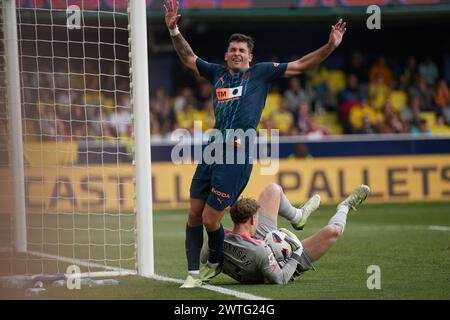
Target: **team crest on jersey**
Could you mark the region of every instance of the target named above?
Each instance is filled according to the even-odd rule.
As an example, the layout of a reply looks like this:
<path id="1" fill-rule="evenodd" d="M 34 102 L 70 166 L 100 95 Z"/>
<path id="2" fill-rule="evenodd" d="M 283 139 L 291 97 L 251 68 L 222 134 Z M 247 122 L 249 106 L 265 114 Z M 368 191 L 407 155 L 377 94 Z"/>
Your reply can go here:
<path id="1" fill-rule="evenodd" d="M 274 67 L 277 67 L 281 64 L 279 63 L 274 63 L 276 62 L 273 63 Z"/>
<path id="2" fill-rule="evenodd" d="M 242 95 L 243 88 L 244 87 L 240 86 L 239 87 L 231 88 L 217 88 L 216 91 L 216 95 L 219 103 L 221 103 L 233 100 L 239 100 Z"/>

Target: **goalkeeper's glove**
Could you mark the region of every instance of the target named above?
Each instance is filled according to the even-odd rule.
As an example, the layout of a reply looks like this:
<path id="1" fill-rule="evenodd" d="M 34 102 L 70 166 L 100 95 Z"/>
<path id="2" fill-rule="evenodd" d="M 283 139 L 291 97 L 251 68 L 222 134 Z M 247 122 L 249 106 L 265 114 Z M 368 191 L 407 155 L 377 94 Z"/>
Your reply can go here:
<path id="1" fill-rule="evenodd" d="M 295 234 L 288 230 L 283 228 L 282 228 L 278 230 L 286 234 L 285 240 L 289 243 L 291 247 L 293 252 L 298 253 L 298 251 L 300 252 L 299 255 L 301 255 L 303 248 L 301 241 L 299 240 Z"/>

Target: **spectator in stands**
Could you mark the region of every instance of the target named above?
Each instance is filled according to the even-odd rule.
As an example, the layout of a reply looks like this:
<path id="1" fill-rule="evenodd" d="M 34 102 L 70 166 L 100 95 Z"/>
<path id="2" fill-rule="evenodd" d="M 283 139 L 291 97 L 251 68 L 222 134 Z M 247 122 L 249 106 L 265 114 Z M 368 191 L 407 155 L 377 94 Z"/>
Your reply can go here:
<path id="1" fill-rule="evenodd" d="M 359 85 L 358 77 L 354 74 L 349 74 L 347 78 L 347 84 L 345 89 L 340 93 L 339 98 L 339 105 L 343 105 L 341 104 L 352 101 L 359 102 L 363 101 L 363 93 L 360 86 Z"/>
<path id="2" fill-rule="evenodd" d="M 103 92 L 101 94 L 101 103 L 103 106 L 105 112 L 109 115 L 113 113 L 116 109 L 115 92 L 111 91 L 103 90 Z"/>
<path id="3" fill-rule="evenodd" d="M 117 133 L 113 127 L 112 127 L 107 123 L 103 123 L 102 126 L 102 134 L 101 138 L 99 142 L 105 144 L 116 144 L 118 139 Z"/>
<path id="4" fill-rule="evenodd" d="M 111 125 L 115 130 L 120 138 L 128 133 L 128 126 L 131 125 L 132 121 L 129 102 L 128 95 L 122 94 L 118 98 L 118 104 L 115 111 L 109 116 L 109 120 Z"/>
<path id="5" fill-rule="evenodd" d="M 204 116 L 202 120 L 203 122 L 203 130 L 207 130 L 213 128 L 215 123 L 215 118 L 213 101 L 211 98 L 205 102 L 204 107 Z"/>
<path id="6" fill-rule="evenodd" d="M 271 87 L 269 92 L 267 96 L 264 108 L 262 112 L 261 119 L 260 121 L 265 125 L 267 125 L 265 123 L 271 116 L 274 112 L 278 111 L 279 106 L 283 97 L 282 96 L 279 91 L 279 87 L 274 83 Z"/>
<path id="7" fill-rule="evenodd" d="M 278 110 L 274 112 L 271 116 L 273 123 L 274 127 L 280 130 L 279 133 L 281 135 L 290 135 L 292 134 L 292 130 L 294 123 L 294 118 L 291 112 L 288 111 L 288 104 L 286 99 L 282 98 L 280 101 L 280 104 Z"/>
<path id="8" fill-rule="evenodd" d="M 39 120 L 40 124 L 39 124 L 41 132 L 40 133 L 42 136 L 44 140 L 54 140 L 56 136 L 57 130 L 57 121 L 54 107 L 50 106 L 46 106 L 44 107 L 43 108 L 43 113 L 40 118 Z"/>
<path id="9" fill-rule="evenodd" d="M 161 133 L 159 126 L 159 124 L 154 124 L 156 125 L 151 126 L 151 140 L 153 141 L 157 141 L 163 139 L 164 136 Z"/>
<path id="10" fill-rule="evenodd" d="M 301 102 L 305 102 L 309 105 L 311 101 L 311 97 L 301 85 L 300 78 L 294 77 L 289 79 L 289 85 L 288 89 L 284 93 L 284 98 L 287 104 L 287 110 L 295 115 L 298 106 Z"/>
<path id="11" fill-rule="evenodd" d="M 85 107 L 80 105 L 75 105 L 71 107 L 71 113 L 70 124 L 71 130 L 73 135 L 78 139 L 85 137 L 89 134 L 88 133 L 86 129 L 86 124 L 88 119 L 86 113 Z"/>
<path id="12" fill-rule="evenodd" d="M 308 127 L 309 127 L 305 134 L 309 139 L 316 140 L 322 139 L 322 138 L 330 135 L 330 132 L 325 128 L 320 128 L 314 119 L 315 118 L 310 118 L 308 122 Z"/>
<path id="13" fill-rule="evenodd" d="M 195 108 L 193 104 L 189 103 L 185 105 L 184 109 L 176 114 L 176 118 L 177 122 L 179 128 L 184 128 L 190 130 L 194 125 L 194 121 L 196 120 L 197 116 Z"/>
<path id="14" fill-rule="evenodd" d="M 379 128 L 379 133 L 388 134 L 392 134 L 405 133 L 409 132 L 408 124 L 404 122 L 401 118 L 398 113 L 394 112 L 393 108 L 391 105 L 390 101 L 386 101 L 386 102 L 383 108 L 383 112 L 381 122 Z"/>
<path id="15" fill-rule="evenodd" d="M 419 75 L 423 77 L 425 79 L 426 83 L 429 87 L 433 87 L 435 83 L 439 76 L 438 68 L 437 67 L 430 56 L 427 56 L 424 62 L 420 63 L 418 69 Z"/>
<path id="16" fill-rule="evenodd" d="M 366 66 L 364 62 L 362 54 L 358 51 L 356 51 L 352 53 L 350 61 L 345 71 L 349 75 L 355 75 L 358 80 L 362 83 L 367 83 L 368 81 L 368 71 Z"/>
<path id="17" fill-rule="evenodd" d="M 56 116 L 58 119 L 62 119 L 67 120 L 70 118 L 70 112 L 71 98 L 68 90 L 62 90 L 57 93 L 55 98 L 56 102 L 55 106 Z"/>
<path id="18" fill-rule="evenodd" d="M 401 115 L 402 119 L 412 125 L 413 125 L 417 126 L 421 118 L 421 103 L 422 103 L 419 97 L 411 97 L 409 105 L 406 109 L 405 107 L 401 113 Z"/>
<path id="19" fill-rule="evenodd" d="M 329 94 L 330 90 L 327 83 L 328 70 L 324 65 L 319 65 L 318 67 L 311 70 L 307 72 L 308 78 L 310 81 L 313 92 L 313 102 L 314 102 L 313 106 L 315 111 L 320 110 L 326 108 L 328 94 Z"/>
<path id="20" fill-rule="evenodd" d="M 411 134 L 414 135 L 431 135 L 431 131 L 428 127 L 427 122 L 425 119 L 420 119 L 417 124 L 412 126 L 411 130 Z"/>
<path id="21" fill-rule="evenodd" d="M 151 99 L 150 104 L 150 108 L 156 111 L 157 112 L 159 112 L 164 109 L 164 108 L 167 104 L 171 104 L 166 94 L 164 87 L 161 86 L 156 89 L 152 98 Z"/>
<path id="22" fill-rule="evenodd" d="M 154 110 L 152 110 L 152 119 L 153 119 L 157 122 L 158 128 L 158 134 L 165 136 L 165 135 L 170 134 L 170 132 L 174 130 L 174 125 L 176 121 L 175 113 L 174 110 L 168 100 L 166 104 L 165 102 L 161 109 L 157 112 Z M 153 133 L 153 128 L 152 131 Z"/>
<path id="23" fill-rule="evenodd" d="M 374 108 L 376 112 L 381 112 L 383 106 L 389 95 L 390 91 L 389 86 L 386 84 L 385 79 L 383 75 L 379 74 L 377 77 L 375 82 L 371 82 L 369 85 L 369 92 L 368 92 L 370 104 Z"/>
<path id="24" fill-rule="evenodd" d="M 110 125 L 108 116 L 104 110 L 105 109 L 101 106 L 97 106 L 95 109 L 95 113 L 93 118 L 89 121 L 88 127 L 89 137 L 94 137 L 94 139 L 102 136 L 103 132 L 103 130 L 102 126 L 108 126 Z"/>
<path id="25" fill-rule="evenodd" d="M 393 73 L 386 63 L 386 61 L 384 57 L 378 57 L 374 63 L 371 67 L 369 73 L 369 80 L 371 83 L 375 83 L 379 81 L 380 77 L 382 77 L 386 85 L 389 86 L 393 83 L 394 77 L 393 78 Z"/>
<path id="26" fill-rule="evenodd" d="M 409 94 L 410 100 L 414 98 L 419 98 L 421 101 L 421 107 L 423 111 L 430 111 L 432 110 L 433 100 L 433 93 L 431 89 L 427 86 L 427 82 L 423 76 L 418 75 L 416 78 L 414 85 L 410 87 Z"/>
<path id="27" fill-rule="evenodd" d="M 288 156 L 289 159 L 295 159 L 308 158 L 312 158 L 312 156 L 309 152 L 308 146 L 304 143 L 297 143 L 294 145 L 294 149 L 293 153 Z"/>
<path id="28" fill-rule="evenodd" d="M 363 123 L 362 127 L 358 133 L 363 134 L 373 134 L 377 133 L 377 132 L 374 126 L 372 125 L 371 120 L 369 116 L 364 116 L 363 119 Z"/>
<path id="29" fill-rule="evenodd" d="M 162 135 L 161 124 L 159 118 L 159 116 L 161 115 L 151 108 L 150 109 L 150 116 L 149 114 L 150 120 L 150 125 L 151 137 L 155 136 L 155 140 L 156 139 L 163 136 Z"/>
<path id="30" fill-rule="evenodd" d="M 408 94 L 406 90 L 404 88 L 404 83 L 400 83 L 398 84 L 393 86 L 393 88 L 390 92 L 388 98 L 388 100 L 390 103 L 394 112 L 398 113 L 402 111 L 406 106 L 407 108 L 408 100 Z M 401 82 L 404 82 L 404 79 L 402 79 Z"/>
<path id="31" fill-rule="evenodd" d="M 434 103 L 435 101 L 435 112 L 437 117 L 442 116 L 444 121 L 448 125 L 450 125 L 450 91 L 446 83 L 443 79 L 439 79 L 436 84 L 435 95 Z"/>
<path id="32" fill-rule="evenodd" d="M 56 137 L 55 135 L 53 139 L 50 140 L 53 140 L 57 142 L 67 142 L 72 141 L 72 137 L 68 128 L 67 129 L 68 123 L 64 120 L 57 120 L 56 124 L 57 128 Z"/>
<path id="33" fill-rule="evenodd" d="M 197 101 L 197 109 L 201 110 L 202 109 L 204 108 L 206 101 L 210 100 L 213 93 L 213 87 L 211 83 L 205 79 L 204 78 L 200 78 L 199 82 L 198 80 L 197 91 L 196 99 Z"/>
<path id="34" fill-rule="evenodd" d="M 362 102 L 358 104 L 353 107 L 350 112 L 350 120 L 352 131 L 352 133 L 361 133 L 365 125 L 365 121 L 369 122 L 371 127 L 375 127 L 378 123 L 378 119 L 375 111 L 373 107 L 369 103 L 365 98 Z"/>
<path id="35" fill-rule="evenodd" d="M 183 87 L 185 88 L 182 88 L 179 94 L 174 99 L 174 110 L 176 114 L 177 114 L 182 111 L 183 111 L 186 105 L 190 104 L 195 108 L 196 103 L 192 89 L 188 87 Z"/>
<path id="36" fill-rule="evenodd" d="M 309 125 L 311 116 L 309 110 L 309 105 L 305 102 L 301 102 L 298 106 L 296 114 L 296 118 L 295 125 L 297 129 L 298 129 L 300 133 L 305 134 L 309 129 Z"/>
<path id="37" fill-rule="evenodd" d="M 418 71 L 417 70 L 417 61 L 415 57 L 411 56 L 407 58 L 407 62 L 404 68 L 400 77 L 401 81 L 405 83 L 407 87 L 408 86 L 412 85 L 415 80 Z"/>
<path id="38" fill-rule="evenodd" d="M 450 126 L 448 125 L 446 125 L 445 120 L 443 115 L 437 115 L 436 118 L 436 122 L 432 130 L 432 133 L 435 134 L 444 134 L 449 135 L 450 133 Z"/>

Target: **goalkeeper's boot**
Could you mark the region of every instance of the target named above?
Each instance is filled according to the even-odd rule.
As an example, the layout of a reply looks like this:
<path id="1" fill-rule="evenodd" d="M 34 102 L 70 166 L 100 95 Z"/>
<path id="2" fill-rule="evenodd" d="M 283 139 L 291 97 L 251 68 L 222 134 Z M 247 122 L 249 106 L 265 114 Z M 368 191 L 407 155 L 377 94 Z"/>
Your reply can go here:
<path id="1" fill-rule="evenodd" d="M 338 208 L 343 205 L 345 205 L 354 210 L 356 210 L 356 206 L 362 203 L 367 197 L 370 192 L 370 188 L 366 185 L 361 185 L 353 190 L 352 192 L 345 200 L 338 204 Z"/>
<path id="2" fill-rule="evenodd" d="M 206 283 L 207 282 L 221 273 L 222 269 L 222 265 L 219 263 L 210 263 L 208 260 L 205 265 L 203 265 L 200 271 L 200 274 L 199 279 L 202 283 Z"/>
<path id="3" fill-rule="evenodd" d="M 300 220 L 296 223 L 292 223 L 293 228 L 297 230 L 303 230 L 303 229 L 306 224 L 307 220 L 313 211 L 314 212 L 319 207 L 320 203 L 320 195 L 316 194 L 313 196 L 301 207 L 299 209 L 302 213 Z"/>
<path id="4" fill-rule="evenodd" d="M 192 274 L 188 274 L 188 275 L 185 281 L 180 287 L 181 288 L 192 288 L 201 287 L 202 283 L 203 282 L 199 279 L 199 275 Z"/>

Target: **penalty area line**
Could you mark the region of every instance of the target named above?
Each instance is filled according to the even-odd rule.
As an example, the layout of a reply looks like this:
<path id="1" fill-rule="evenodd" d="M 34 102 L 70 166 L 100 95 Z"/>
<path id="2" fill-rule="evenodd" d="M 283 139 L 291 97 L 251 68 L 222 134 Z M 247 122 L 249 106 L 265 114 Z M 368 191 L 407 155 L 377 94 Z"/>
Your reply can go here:
<path id="1" fill-rule="evenodd" d="M 198 288 L 201 288 L 212 291 L 227 295 L 234 296 L 241 299 L 248 300 L 270 300 L 270 299 L 239 291 L 229 289 L 217 286 L 206 284 Z M 179 279 L 172 278 L 164 276 L 156 275 L 155 275 L 148 277 L 151 279 L 162 281 L 170 282 L 179 284 L 183 284 L 184 282 L 183 280 Z M 190 290 L 188 289 L 179 289 L 182 290 Z"/>
<path id="2" fill-rule="evenodd" d="M 428 226 L 429 231 L 430 230 L 437 231 L 450 231 L 450 227 L 446 226 Z"/>

